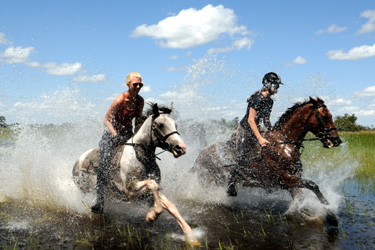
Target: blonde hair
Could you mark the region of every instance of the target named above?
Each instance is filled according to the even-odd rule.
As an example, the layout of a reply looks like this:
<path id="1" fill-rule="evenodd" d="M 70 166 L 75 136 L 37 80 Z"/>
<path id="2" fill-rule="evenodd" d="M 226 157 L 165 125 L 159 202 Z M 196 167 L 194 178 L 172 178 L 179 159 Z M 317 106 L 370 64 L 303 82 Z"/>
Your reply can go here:
<path id="1" fill-rule="evenodd" d="M 140 74 L 136 72 L 132 72 L 128 74 L 126 79 L 126 83 L 129 84 L 130 84 L 131 80 L 132 77 L 136 77 L 142 80 L 142 78 Z"/>

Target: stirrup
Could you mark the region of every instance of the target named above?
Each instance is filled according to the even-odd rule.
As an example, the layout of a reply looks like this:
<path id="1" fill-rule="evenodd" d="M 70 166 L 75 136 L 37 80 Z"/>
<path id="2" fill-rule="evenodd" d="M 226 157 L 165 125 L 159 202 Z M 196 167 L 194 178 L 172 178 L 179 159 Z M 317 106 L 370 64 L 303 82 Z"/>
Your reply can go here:
<path id="1" fill-rule="evenodd" d="M 99 214 L 103 214 L 103 212 L 104 204 L 102 203 L 96 203 L 95 205 L 90 208 L 90 211 L 93 213 Z"/>
<path id="2" fill-rule="evenodd" d="M 232 184 L 229 184 L 227 191 L 228 196 L 237 196 L 237 193 L 236 188 L 234 183 L 230 183 Z"/>

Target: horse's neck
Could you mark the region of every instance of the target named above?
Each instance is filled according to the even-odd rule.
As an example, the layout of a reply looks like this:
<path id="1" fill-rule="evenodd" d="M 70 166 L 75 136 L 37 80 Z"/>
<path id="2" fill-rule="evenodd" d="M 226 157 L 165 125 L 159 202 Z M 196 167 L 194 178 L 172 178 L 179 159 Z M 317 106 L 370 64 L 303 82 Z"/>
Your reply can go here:
<path id="1" fill-rule="evenodd" d="M 151 134 L 152 118 L 150 117 L 145 120 L 145 121 L 137 132 L 132 138 L 132 143 L 139 144 L 143 144 L 141 145 L 148 146 L 153 145 L 152 140 Z"/>
<path id="2" fill-rule="evenodd" d="M 284 122 L 280 127 L 283 133 L 286 135 L 287 139 L 297 144 L 302 143 L 302 142 L 306 135 L 308 131 L 307 127 L 308 112 L 305 111 L 305 107 L 301 107 L 292 114 L 289 120 Z"/>

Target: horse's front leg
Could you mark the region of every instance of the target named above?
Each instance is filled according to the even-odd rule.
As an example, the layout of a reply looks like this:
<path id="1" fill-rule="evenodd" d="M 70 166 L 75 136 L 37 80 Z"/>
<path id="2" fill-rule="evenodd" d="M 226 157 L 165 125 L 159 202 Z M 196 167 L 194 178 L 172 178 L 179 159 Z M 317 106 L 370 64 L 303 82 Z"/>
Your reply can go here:
<path id="1" fill-rule="evenodd" d="M 149 180 L 141 181 L 137 182 L 134 187 L 134 190 L 131 192 L 128 191 L 127 194 L 130 200 L 133 201 L 138 197 L 143 194 L 149 190 L 153 194 L 154 200 L 154 205 L 152 209 L 147 213 L 146 218 L 146 222 L 150 224 L 155 221 L 158 217 L 163 211 L 163 206 L 162 206 L 158 192 L 159 187 L 155 180 L 149 179 L 147 179 Z"/>
<path id="2" fill-rule="evenodd" d="M 191 245 L 198 246 L 201 244 L 199 240 L 193 235 L 191 227 L 190 227 L 181 215 L 175 205 L 167 199 L 164 195 L 160 194 L 159 194 L 161 205 L 162 203 L 163 208 L 167 210 L 170 214 L 174 216 L 184 233 L 186 237 L 187 242 Z"/>
<path id="3" fill-rule="evenodd" d="M 302 179 L 300 179 L 300 186 L 298 187 L 301 187 L 309 189 L 314 192 L 322 204 L 327 205 L 329 205 L 329 203 L 320 191 L 318 185 L 314 182 L 310 180 Z M 327 223 L 332 226 L 335 227 L 339 226 L 338 225 L 338 220 L 336 216 L 333 212 L 328 210 L 327 212 L 326 219 Z"/>
<path id="4" fill-rule="evenodd" d="M 302 188 L 306 188 L 314 192 L 317 197 L 321 203 L 325 205 L 329 205 L 329 203 L 320 191 L 320 190 L 317 184 L 314 182 L 310 180 L 304 179 L 301 178 L 299 181 L 299 187 Z"/>

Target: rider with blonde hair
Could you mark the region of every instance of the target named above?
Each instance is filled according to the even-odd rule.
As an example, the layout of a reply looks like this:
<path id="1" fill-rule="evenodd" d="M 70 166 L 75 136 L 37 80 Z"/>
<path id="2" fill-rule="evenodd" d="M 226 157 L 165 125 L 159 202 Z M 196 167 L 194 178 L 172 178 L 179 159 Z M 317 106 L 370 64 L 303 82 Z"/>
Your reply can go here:
<path id="1" fill-rule="evenodd" d="M 270 116 L 273 105 L 273 100 L 271 96 L 277 93 L 280 84 L 282 84 L 279 75 L 271 71 L 264 76 L 262 82 L 263 86 L 261 90 L 254 93 L 248 100 L 248 105 L 246 113 L 239 125 L 236 134 L 237 139 L 236 143 L 237 153 L 237 166 L 231 170 L 231 176 L 228 184 L 228 188 L 227 192 L 229 196 L 236 196 L 237 192 L 235 186 L 239 173 L 242 173 L 241 169 L 248 167 L 250 161 L 255 157 L 254 146 L 258 143 L 263 147 L 269 143 L 267 139 L 264 138 L 260 132 L 260 125 L 262 120 L 267 130 L 271 130 L 272 128 L 270 121 Z"/>
<path id="2" fill-rule="evenodd" d="M 114 149 L 123 144 L 133 135 L 133 127 L 132 122 L 134 118 L 138 118 L 142 115 L 144 104 L 144 99 L 138 94 L 143 86 L 141 74 L 133 72 L 127 76 L 126 83 L 128 87 L 128 90 L 118 95 L 109 108 L 105 116 L 104 121 L 105 129 L 99 144 L 100 150 L 100 162 L 96 171 L 97 173 L 97 183 L 96 187 L 97 195 L 96 204 L 91 207 L 91 212 L 100 214 L 103 213 L 104 203 L 104 188 L 108 183 L 110 162 L 113 156 Z"/>

